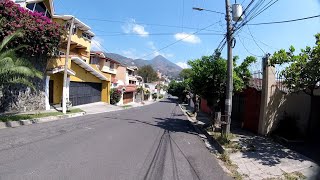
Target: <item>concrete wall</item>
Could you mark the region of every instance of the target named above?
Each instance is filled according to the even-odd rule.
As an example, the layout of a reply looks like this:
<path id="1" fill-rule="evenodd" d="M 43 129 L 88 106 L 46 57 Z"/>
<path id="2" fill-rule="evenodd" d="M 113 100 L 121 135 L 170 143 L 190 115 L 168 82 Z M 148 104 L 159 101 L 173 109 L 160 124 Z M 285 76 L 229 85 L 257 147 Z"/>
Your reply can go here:
<path id="1" fill-rule="evenodd" d="M 119 80 L 120 80 L 125 83 L 126 81 L 126 67 L 122 66 L 118 66 L 117 68 L 116 79 Z"/>
<path id="2" fill-rule="evenodd" d="M 281 120 L 285 117 L 285 114 L 290 117 L 291 117 L 297 121 L 297 126 L 302 134 L 306 134 L 306 132 L 308 127 L 310 108 L 311 110 L 311 97 L 303 92 L 287 94 L 284 93 L 277 88 L 275 87 L 274 89 L 273 96 L 271 96 L 270 101 L 268 107 L 268 121 L 266 122 L 267 130 L 268 134 L 276 129 L 279 122 Z"/>
<path id="3" fill-rule="evenodd" d="M 259 134 L 265 135 L 269 134 L 276 129 L 279 123 L 284 117 L 285 114 L 290 117 L 295 119 L 297 122 L 297 126 L 302 134 L 306 134 L 309 122 L 309 117 L 311 106 L 311 97 L 303 92 L 287 94 L 278 89 L 277 84 L 275 77 L 275 71 L 274 67 L 265 66 L 263 76 L 263 85 L 261 99 L 261 103 L 259 123 Z M 320 95 L 320 90 L 315 91 L 315 95 Z"/>

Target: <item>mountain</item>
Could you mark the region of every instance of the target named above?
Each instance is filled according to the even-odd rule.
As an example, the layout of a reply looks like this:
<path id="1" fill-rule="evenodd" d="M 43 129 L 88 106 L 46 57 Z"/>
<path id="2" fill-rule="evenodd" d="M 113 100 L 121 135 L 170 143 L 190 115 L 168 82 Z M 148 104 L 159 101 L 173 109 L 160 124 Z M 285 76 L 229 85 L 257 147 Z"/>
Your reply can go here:
<path id="1" fill-rule="evenodd" d="M 174 63 L 173 63 L 164 57 L 160 55 L 157 56 L 150 60 L 138 59 L 132 59 L 118 54 L 112 53 L 105 53 L 106 56 L 128 66 L 134 66 L 141 67 L 147 65 L 151 65 L 156 71 L 158 70 L 164 75 L 170 76 L 173 77 L 177 77 L 181 71 L 183 69 L 182 68 Z"/>

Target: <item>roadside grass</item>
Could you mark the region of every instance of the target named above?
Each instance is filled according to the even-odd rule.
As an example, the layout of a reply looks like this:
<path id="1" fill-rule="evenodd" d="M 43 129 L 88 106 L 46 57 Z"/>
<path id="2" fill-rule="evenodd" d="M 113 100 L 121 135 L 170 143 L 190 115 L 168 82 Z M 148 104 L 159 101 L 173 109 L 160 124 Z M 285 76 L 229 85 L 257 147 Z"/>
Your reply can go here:
<path id="1" fill-rule="evenodd" d="M 11 121 L 15 121 L 26 120 L 40 118 L 52 116 L 56 116 L 63 115 L 63 113 L 61 112 L 47 112 L 49 113 L 44 113 L 26 114 L 8 115 L 4 115 L 0 116 L 0 121 L 4 122 Z M 84 112 L 83 110 L 76 108 L 78 109 L 72 109 L 66 113 L 69 114 L 83 112 Z"/>
<path id="2" fill-rule="evenodd" d="M 236 135 L 235 135 L 231 133 L 229 134 L 225 137 L 220 134 L 222 133 L 214 132 L 212 136 L 216 139 L 218 143 L 224 147 L 224 148 L 231 149 L 231 152 L 234 153 L 242 150 L 242 147 L 236 142 L 230 141 L 235 138 L 236 138 Z"/>
<path id="3" fill-rule="evenodd" d="M 132 105 L 126 105 L 122 106 L 124 109 L 127 109 L 132 107 Z"/>
<path id="4" fill-rule="evenodd" d="M 231 160 L 230 159 L 229 155 L 226 153 L 222 153 L 224 154 L 221 154 L 217 157 L 222 161 L 223 161 L 224 164 L 227 169 L 231 172 L 231 176 L 236 180 L 241 180 L 248 175 L 242 174 L 237 171 L 238 167 L 237 165 L 233 164 Z"/>
<path id="5" fill-rule="evenodd" d="M 297 172 L 287 173 L 283 173 L 282 177 L 274 178 L 266 178 L 262 180 L 303 180 L 308 179 L 300 172 L 299 172 L 295 171 Z"/>
<path id="6" fill-rule="evenodd" d="M 302 180 L 307 178 L 300 172 L 294 172 L 292 173 L 286 173 L 282 174 L 284 175 L 284 180 Z"/>

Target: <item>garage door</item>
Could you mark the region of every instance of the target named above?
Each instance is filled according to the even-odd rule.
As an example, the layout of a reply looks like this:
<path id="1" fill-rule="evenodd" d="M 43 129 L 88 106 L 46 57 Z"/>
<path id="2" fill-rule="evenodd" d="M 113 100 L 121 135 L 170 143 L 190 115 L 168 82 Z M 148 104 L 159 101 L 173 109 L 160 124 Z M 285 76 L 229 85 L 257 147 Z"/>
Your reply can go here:
<path id="1" fill-rule="evenodd" d="M 69 95 L 70 101 L 71 101 L 73 106 L 91 103 L 98 102 L 102 101 L 101 100 L 102 83 L 98 83 L 78 82 L 70 82 L 70 86 Z"/>
<path id="2" fill-rule="evenodd" d="M 123 96 L 123 103 L 125 104 L 129 104 L 127 103 L 133 102 L 133 92 L 126 92 L 128 93 L 124 93 Z"/>

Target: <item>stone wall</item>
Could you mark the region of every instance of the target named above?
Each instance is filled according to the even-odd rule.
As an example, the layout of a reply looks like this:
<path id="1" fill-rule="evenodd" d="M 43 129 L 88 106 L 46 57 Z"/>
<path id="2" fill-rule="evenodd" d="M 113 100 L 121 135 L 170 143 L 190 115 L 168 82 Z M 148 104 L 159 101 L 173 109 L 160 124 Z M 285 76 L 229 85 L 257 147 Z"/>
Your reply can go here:
<path id="1" fill-rule="evenodd" d="M 45 78 L 41 79 L 34 79 L 30 81 L 34 83 L 34 89 L 27 87 L 24 85 L 19 84 L 7 86 L 0 88 L 0 113 L 11 113 L 31 111 L 45 110 Z M 46 67 L 47 63 L 46 58 L 37 57 L 27 58 L 35 67 L 37 69 L 45 75 Z"/>
<path id="2" fill-rule="evenodd" d="M 0 111 L 1 113 L 6 112 L 12 113 L 21 112 L 31 111 L 44 110 L 45 108 L 45 100 L 44 87 L 44 83 L 40 84 L 39 83 L 34 91 L 30 88 L 26 87 L 22 85 L 16 85 L 2 88 L 1 93 L 2 91 L 2 97 L 0 97 Z"/>

